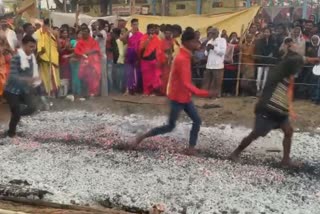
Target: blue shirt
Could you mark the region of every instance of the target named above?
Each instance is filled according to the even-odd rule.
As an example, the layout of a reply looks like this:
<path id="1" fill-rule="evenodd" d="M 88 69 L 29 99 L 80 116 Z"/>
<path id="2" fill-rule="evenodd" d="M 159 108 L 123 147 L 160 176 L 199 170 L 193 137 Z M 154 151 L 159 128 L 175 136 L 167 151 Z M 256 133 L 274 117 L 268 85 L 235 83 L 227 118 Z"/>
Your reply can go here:
<path id="1" fill-rule="evenodd" d="M 22 94 L 26 94 L 30 92 L 30 87 L 26 81 L 20 79 L 20 77 L 28 77 L 32 78 L 33 76 L 33 65 L 32 58 L 29 62 L 30 66 L 24 70 L 21 67 L 20 57 L 19 55 L 15 55 L 11 60 L 9 77 L 5 88 L 5 91 L 18 95 Z"/>

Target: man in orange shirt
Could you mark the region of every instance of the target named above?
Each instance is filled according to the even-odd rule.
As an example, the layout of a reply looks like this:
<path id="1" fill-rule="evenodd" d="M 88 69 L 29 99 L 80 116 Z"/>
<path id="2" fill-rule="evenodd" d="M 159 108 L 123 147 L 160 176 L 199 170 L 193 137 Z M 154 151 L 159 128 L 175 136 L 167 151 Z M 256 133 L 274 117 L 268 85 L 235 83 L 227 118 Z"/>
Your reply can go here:
<path id="1" fill-rule="evenodd" d="M 196 38 L 194 30 L 188 29 L 183 33 L 182 37 L 182 41 L 183 47 L 180 48 L 180 50 L 173 63 L 172 71 L 171 71 L 168 84 L 167 93 L 168 97 L 170 101 L 170 112 L 169 117 L 168 124 L 160 127 L 155 128 L 144 134 L 136 139 L 135 146 L 141 143 L 146 138 L 171 132 L 175 128 L 177 120 L 181 111 L 185 111 L 188 116 L 190 117 L 193 122 L 192 128 L 190 134 L 189 147 L 186 152 L 189 154 L 194 154 L 198 136 L 201 124 L 201 119 L 197 112 L 196 108 L 192 101 L 192 96 L 193 94 L 200 97 L 210 97 L 218 93 L 210 92 L 203 90 L 199 89 L 192 84 L 191 73 L 191 68 L 192 52 L 198 49 L 199 43 Z"/>

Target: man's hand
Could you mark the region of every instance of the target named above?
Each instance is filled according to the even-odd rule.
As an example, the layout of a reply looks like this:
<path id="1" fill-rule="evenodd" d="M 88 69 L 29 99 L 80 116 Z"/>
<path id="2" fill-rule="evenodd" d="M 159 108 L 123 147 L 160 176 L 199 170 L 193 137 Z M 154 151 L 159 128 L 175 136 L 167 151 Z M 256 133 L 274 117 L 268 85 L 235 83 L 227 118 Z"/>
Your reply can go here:
<path id="1" fill-rule="evenodd" d="M 45 53 L 46 51 L 44 47 L 42 47 L 39 53 L 39 55 L 41 55 Z"/>
<path id="2" fill-rule="evenodd" d="M 218 92 L 216 91 L 209 91 L 208 99 L 209 98 L 213 98 L 218 97 Z"/>
<path id="3" fill-rule="evenodd" d="M 290 107 L 289 110 L 289 114 L 291 119 L 295 121 L 296 119 L 297 121 L 297 115 L 295 111 L 294 111 L 292 107 Z"/>
<path id="4" fill-rule="evenodd" d="M 209 51 L 214 49 L 214 46 L 212 44 L 209 44 L 206 46 L 206 50 Z"/>

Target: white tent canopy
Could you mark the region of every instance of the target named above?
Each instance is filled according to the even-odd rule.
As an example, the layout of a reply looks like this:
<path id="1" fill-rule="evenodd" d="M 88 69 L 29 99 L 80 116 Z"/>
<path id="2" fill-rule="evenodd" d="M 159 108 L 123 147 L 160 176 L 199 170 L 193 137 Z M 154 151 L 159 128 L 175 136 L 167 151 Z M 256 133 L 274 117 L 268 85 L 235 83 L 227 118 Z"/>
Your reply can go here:
<path id="1" fill-rule="evenodd" d="M 51 12 L 51 18 L 53 21 L 53 25 L 59 27 L 64 24 L 68 24 L 69 26 L 73 26 L 75 23 L 76 18 L 76 14 L 74 13 L 69 13 L 55 12 Z M 89 25 L 91 22 L 96 20 L 101 19 L 108 21 L 110 23 L 116 23 L 118 19 L 122 18 L 120 19 L 128 20 L 131 18 L 127 17 L 111 16 L 99 17 L 93 17 L 88 15 L 82 14 L 80 14 L 79 17 L 79 23 L 80 25 L 84 23 Z"/>

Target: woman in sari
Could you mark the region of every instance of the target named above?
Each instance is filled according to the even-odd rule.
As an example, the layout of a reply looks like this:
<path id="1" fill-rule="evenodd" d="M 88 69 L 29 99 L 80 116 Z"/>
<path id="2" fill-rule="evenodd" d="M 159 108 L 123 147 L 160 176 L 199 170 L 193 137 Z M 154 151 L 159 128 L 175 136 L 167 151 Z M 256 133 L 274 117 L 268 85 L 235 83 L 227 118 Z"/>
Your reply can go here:
<path id="1" fill-rule="evenodd" d="M 71 74 L 70 69 L 69 58 L 66 56 L 69 56 L 72 52 L 69 36 L 68 30 L 66 28 L 62 28 L 60 32 L 59 47 L 59 61 L 61 78 L 64 79 L 68 79 L 70 82 L 71 78 Z"/>
<path id="2" fill-rule="evenodd" d="M 154 25 L 150 23 L 147 27 L 147 32 L 141 39 L 139 50 L 139 52 L 141 59 L 141 68 L 143 83 L 143 94 L 148 96 L 159 92 L 161 85 L 161 81 L 160 79 L 161 73 L 159 65 L 161 62 L 161 45 L 160 40 L 156 34 L 154 34 Z"/>
<path id="3" fill-rule="evenodd" d="M 162 69 L 161 78 L 162 84 L 161 91 L 162 95 L 166 95 L 167 86 L 169 78 L 172 60 L 173 60 L 173 43 L 171 27 L 170 25 L 167 25 L 165 30 L 164 33 L 164 39 L 161 40 L 161 47 L 163 55 L 163 61 L 161 65 L 161 71 Z"/>
<path id="4" fill-rule="evenodd" d="M 127 48 L 126 59 L 125 59 L 127 78 L 126 77 L 127 83 L 127 90 L 126 94 L 133 94 L 140 91 L 142 87 L 142 79 L 140 67 L 138 54 L 140 41 L 143 35 L 139 30 L 138 25 L 138 20 L 136 19 L 132 19 L 131 21 L 131 25 L 132 29 L 127 33 Z"/>
<path id="5" fill-rule="evenodd" d="M 254 39 L 254 35 L 250 34 L 247 34 L 245 38 L 245 42 L 244 43 L 241 47 L 241 51 L 239 52 L 243 55 L 241 55 L 241 64 L 240 68 L 241 76 L 240 86 L 242 95 L 247 96 L 253 96 L 256 94 L 255 79 L 255 61 L 253 57 L 255 49 Z"/>
<path id="6" fill-rule="evenodd" d="M 90 36 L 90 31 L 88 27 L 82 27 L 81 30 L 82 34 L 82 38 L 78 41 L 74 50 L 75 55 L 76 55 L 80 58 L 79 77 L 83 82 L 87 88 L 88 95 L 91 97 L 98 96 L 100 91 L 101 71 L 101 57 L 100 48 L 98 42 Z"/>
<path id="7" fill-rule="evenodd" d="M 10 69 L 10 63 L 12 55 L 13 54 L 5 36 L 0 36 L 0 99 L 3 95 L 5 84 L 6 84 Z"/>
<path id="8" fill-rule="evenodd" d="M 71 80 L 72 90 L 72 94 L 77 96 L 81 96 L 82 93 L 81 82 L 79 78 L 79 68 L 80 64 L 79 59 L 73 52 L 70 56 L 69 54 L 70 69 L 71 71 Z M 74 33 L 77 35 L 73 35 L 70 40 L 72 51 L 74 51 L 75 46 L 76 48 L 77 41 L 81 39 L 81 31 L 76 32 L 78 33 Z"/>

